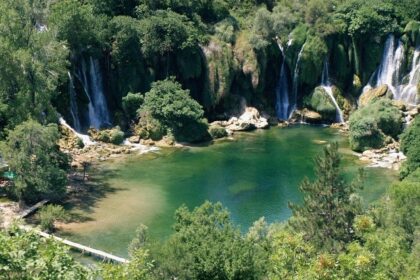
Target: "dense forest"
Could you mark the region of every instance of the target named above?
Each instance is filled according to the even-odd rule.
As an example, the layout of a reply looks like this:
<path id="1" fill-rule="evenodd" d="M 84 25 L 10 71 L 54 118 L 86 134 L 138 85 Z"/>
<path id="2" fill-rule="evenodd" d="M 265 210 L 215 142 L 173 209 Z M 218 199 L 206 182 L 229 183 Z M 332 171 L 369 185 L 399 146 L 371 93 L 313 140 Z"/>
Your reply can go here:
<path id="1" fill-rule="evenodd" d="M 169 142 L 197 143 L 227 136 L 230 131 L 219 123 L 241 115 L 246 107 L 253 107 L 272 123 L 305 121 L 311 123 L 347 123 L 350 146 L 356 152 L 382 148 L 397 142 L 407 158 L 400 169 L 400 180 L 389 188 L 381 199 L 365 207 L 357 192 L 364 174 L 350 182 L 343 178 L 337 144 L 332 143 L 315 160 L 315 180 L 304 179 L 299 188 L 305 197 L 302 204 L 290 204 L 293 214 L 287 222 L 270 224 L 262 218 L 245 232 L 241 231 L 221 204 L 208 202 L 192 210 L 182 205 L 175 213 L 174 233 L 163 243 L 150 239 L 146 226 L 140 226 L 129 248 L 130 262 L 126 264 L 99 264 L 93 268 L 82 265 L 73 259 L 67 248 L 52 240 L 39 238 L 34 232 L 28 232 L 16 224 L 0 231 L 0 279 L 417 279 L 420 272 L 420 120 L 418 109 L 420 98 L 420 0 L 76 0 L 0 0 L 0 124 L 1 156 L 16 176 L 5 192 L 10 197 L 21 203 L 35 203 L 43 199 L 58 203 L 65 195 L 72 156 L 57 145 L 67 134 L 61 125 L 67 121 L 76 134 L 88 134 L 96 141 L 120 145 L 128 137 L 137 137 L 139 142 L 165 139 Z M 45 228 L 53 228 L 53 215 L 62 214 L 62 209 L 51 207 L 43 213 L 48 216 Z M 76 137 L 71 145 L 81 149 L 86 143 Z"/>

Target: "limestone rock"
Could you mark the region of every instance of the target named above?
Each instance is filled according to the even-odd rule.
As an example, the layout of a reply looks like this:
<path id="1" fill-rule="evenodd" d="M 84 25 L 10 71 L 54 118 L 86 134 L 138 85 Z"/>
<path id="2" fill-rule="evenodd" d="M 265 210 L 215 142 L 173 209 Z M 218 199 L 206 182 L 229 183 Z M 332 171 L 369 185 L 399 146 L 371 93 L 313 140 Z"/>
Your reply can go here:
<path id="1" fill-rule="evenodd" d="M 382 85 L 378 87 L 370 89 L 362 94 L 359 98 L 359 104 L 361 107 L 365 106 L 369 103 L 375 99 L 379 98 L 384 97 L 387 95 L 388 90 L 389 90 L 387 85 Z"/>
<path id="2" fill-rule="evenodd" d="M 304 121 L 310 123 L 321 123 L 322 121 L 322 115 L 317 112 L 309 110 L 305 108 L 305 109 L 302 110 L 302 116 Z"/>

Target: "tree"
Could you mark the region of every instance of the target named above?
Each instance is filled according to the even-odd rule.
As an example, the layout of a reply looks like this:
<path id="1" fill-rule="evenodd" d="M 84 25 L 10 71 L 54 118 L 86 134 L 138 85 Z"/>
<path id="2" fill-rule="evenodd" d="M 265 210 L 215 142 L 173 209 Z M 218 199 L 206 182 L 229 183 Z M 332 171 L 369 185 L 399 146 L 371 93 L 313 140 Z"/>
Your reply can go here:
<path id="1" fill-rule="evenodd" d="M 183 90 L 180 84 L 172 79 L 168 79 L 153 83 L 150 91 L 145 94 L 144 102 L 140 109 L 140 115 L 146 116 L 148 115 L 164 125 L 172 132 L 177 140 L 194 142 L 202 140 L 208 137 L 207 128 L 207 124 L 204 118 L 203 119 L 204 112 L 200 104 L 191 98 L 188 90 Z"/>
<path id="2" fill-rule="evenodd" d="M 14 227 L 6 231 L 0 231 L 0 279 L 18 279 L 22 280 L 41 279 L 64 279 L 68 280 L 73 279 L 91 279 L 91 273 L 87 268 L 76 262 L 70 254 L 68 248 L 58 243 L 52 239 L 46 239 L 40 238 L 35 232 L 26 232 Z"/>
<path id="3" fill-rule="evenodd" d="M 58 128 L 55 124 L 44 126 L 33 120 L 29 120 L 19 125 L 12 131 L 10 131 L 6 141 L 2 146 L 2 150 L 4 158 L 8 163 L 12 171 L 16 173 L 16 178 L 12 187 L 12 191 L 20 201 L 34 202 L 40 199 L 48 198 L 55 201 L 65 195 L 67 178 L 65 170 L 68 166 L 69 158 L 60 151 L 57 142 L 59 138 Z"/>
<path id="4" fill-rule="evenodd" d="M 302 205 L 290 204 L 293 214 L 289 224 L 298 232 L 303 232 L 306 240 L 310 240 L 319 248 L 331 249 L 336 250 L 342 248 L 344 244 L 353 240 L 353 220 L 356 215 L 361 212 L 361 205 L 359 197 L 354 193 L 360 186 L 356 180 L 353 184 L 346 183 L 340 172 L 340 157 L 338 153 L 338 144 L 334 143 L 329 147 L 325 148 L 322 155 L 315 158 L 315 179 L 312 183 L 307 178 L 303 180 L 300 189 L 304 196 L 304 200 Z"/>
<path id="5" fill-rule="evenodd" d="M 416 170 L 416 169 L 420 168 L 420 117 L 416 116 L 414 120 L 401 136 L 401 151 L 407 156 L 407 160 L 404 164 L 401 170 L 401 177 L 405 177 Z"/>
<path id="6" fill-rule="evenodd" d="M 256 256 L 254 249 L 253 244 L 242 237 L 238 228 L 233 225 L 230 219 L 229 213 L 224 209 L 220 203 L 213 204 L 209 202 L 205 202 L 204 204 L 190 212 L 185 206 L 178 209 L 175 214 L 176 221 L 174 227 L 175 232 L 171 237 L 164 245 L 157 260 L 157 272 L 160 278 L 170 279 L 175 277 L 178 279 L 260 279 L 259 271 L 256 265 Z"/>
<path id="7" fill-rule="evenodd" d="M 2 62 L 0 73 L 0 101 L 2 114 L 8 126 L 11 127 L 30 118 L 36 119 L 44 123 L 56 119 L 55 110 L 51 104 L 51 100 L 57 96 L 57 88 L 65 78 L 66 68 L 66 57 L 68 53 L 63 42 L 58 41 L 55 35 L 54 26 L 45 27 L 46 18 L 45 14 L 50 1 L 5 0 L 0 2 L 1 13 L 0 18 L 1 41 L 0 46 L 0 58 Z"/>
<path id="8" fill-rule="evenodd" d="M 41 208 L 39 211 L 38 216 L 39 222 L 40 220 L 41 229 L 44 230 L 51 232 L 54 230 L 55 222 L 60 221 L 66 221 L 68 217 L 68 216 L 63 207 L 59 205 L 54 205 L 50 204 Z"/>
<path id="9" fill-rule="evenodd" d="M 169 10 L 159 10 L 152 15 L 140 21 L 141 33 L 141 45 L 142 51 L 145 57 L 151 60 L 154 58 L 162 59 L 163 57 L 166 61 L 166 76 L 168 76 L 170 67 L 170 55 L 184 49 L 196 47 L 198 46 L 198 32 L 191 21 L 186 17 Z"/>

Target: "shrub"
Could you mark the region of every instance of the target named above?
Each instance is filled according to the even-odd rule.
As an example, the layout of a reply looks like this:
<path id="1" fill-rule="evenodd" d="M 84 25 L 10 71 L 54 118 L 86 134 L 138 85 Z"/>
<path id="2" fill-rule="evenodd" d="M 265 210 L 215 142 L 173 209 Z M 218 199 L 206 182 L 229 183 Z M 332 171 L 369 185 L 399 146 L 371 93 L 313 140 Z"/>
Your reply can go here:
<path id="1" fill-rule="evenodd" d="M 39 210 L 38 216 L 40 223 L 41 229 L 50 232 L 54 230 L 54 223 L 57 221 L 66 221 L 68 217 L 68 216 L 63 207 L 59 205 L 55 205 L 51 204 L 50 205 L 44 206 Z"/>
<path id="2" fill-rule="evenodd" d="M 203 140 L 207 133 L 207 123 L 203 116 L 204 112 L 200 104 L 190 97 L 189 90 L 183 90 L 180 84 L 172 79 L 164 80 L 153 83 L 150 91 L 146 93 L 144 103 L 140 109 L 140 115 L 146 118 L 146 123 L 159 124 L 169 129 L 164 132 L 171 131 L 177 140 L 181 141 L 194 142 Z M 145 120 L 140 120 L 141 124 Z M 160 128 L 158 131 L 161 132 Z"/>
<path id="3" fill-rule="evenodd" d="M 222 127 L 218 126 L 213 126 L 209 128 L 209 133 L 213 139 L 216 139 L 226 137 L 228 135 L 226 129 Z"/>
<path id="4" fill-rule="evenodd" d="M 92 135 L 94 140 L 99 141 L 106 143 L 111 143 L 117 145 L 119 145 L 123 143 L 124 139 L 124 132 L 121 131 L 120 127 L 116 126 L 115 128 L 103 130 L 99 131 L 96 135 L 94 134 Z"/>
<path id="5" fill-rule="evenodd" d="M 387 99 L 381 99 L 368 104 L 366 107 L 358 109 L 350 118 L 349 124 L 350 128 L 350 141 L 352 149 L 358 151 L 362 151 L 369 148 L 379 148 L 384 145 L 386 136 L 397 137 L 402 130 L 402 114 L 397 108 L 392 105 L 392 101 Z"/>
<path id="6" fill-rule="evenodd" d="M 385 143 L 385 136 L 382 131 L 378 128 L 377 124 L 374 118 L 368 117 L 370 118 L 350 119 L 350 145 L 353 150 L 358 151 L 363 151 L 367 149 L 374 148 L 378 148 L 382 147 Z"/>
<path id="7" fill-rule="evenodd" d="M 400 137 L 401 141 L 401 150 L 407 157 L 407 159 L 403 166 L 399 175 L 403 178 L 420 167 L 420 118 L 418 115 L 413 122 Z"/>
<path id="8" fill-rule="evenodd" d="M 110 143 L 117 145 L 119 145 L 123 143 L 124 139 L 124 132 L 121 131 L 119 127 L 116 128 L 111 130 L 110 135 Z"/>
<path id="9" fill-rule="evenodd" d="M 137 111 L 140 107 L 142 104 L 144 99 L 142 95 L 138 93 L 133 93 L 129 92 L 126 96 L 122 98 L 122 106 L 126 117 L 130 120 L 131 120 L 135 119 L 137 115 Z"/>

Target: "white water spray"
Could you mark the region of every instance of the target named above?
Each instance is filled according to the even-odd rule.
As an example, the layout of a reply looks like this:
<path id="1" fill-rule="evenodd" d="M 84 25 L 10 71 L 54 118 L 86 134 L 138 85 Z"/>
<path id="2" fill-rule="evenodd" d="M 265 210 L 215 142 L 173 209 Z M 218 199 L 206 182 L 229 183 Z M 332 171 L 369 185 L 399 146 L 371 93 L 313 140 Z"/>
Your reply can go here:
<path id="1" fill-rule="evenodd" d="M 321 86 L 327 93 L 329 97 L 333 103 L 336 109 L 336 121 L 340 123 L 344 123 L 344 119 L 343 114 L 333 94 L 332 84 L 331 83 L 329 77 L 329 69 L 328 60 L 326 59 L 324 63 L 324 65 L 322 75 Z"/>
<path id="2" fill-rule="evenodd" d="M 80 138 L 85 146 L 93 145 L 97 143 L 93 141 L 92 141 L 88 135 L 86 135 L 79 133 L 75 130 L 69 125 L 67 123 L 61 116 L 59 119 L 59 123 L 70 130 L 71 131 L 79 138 Z"/>

